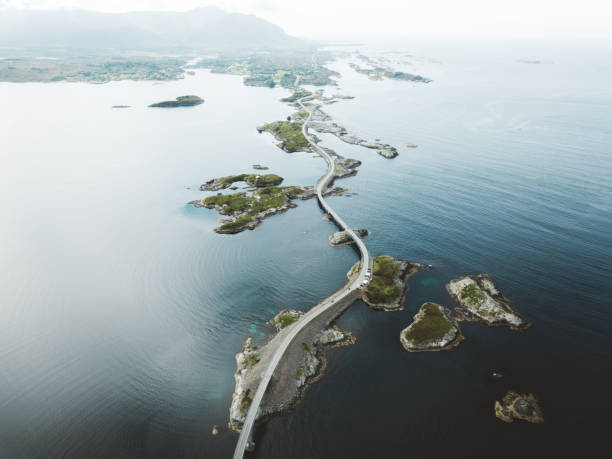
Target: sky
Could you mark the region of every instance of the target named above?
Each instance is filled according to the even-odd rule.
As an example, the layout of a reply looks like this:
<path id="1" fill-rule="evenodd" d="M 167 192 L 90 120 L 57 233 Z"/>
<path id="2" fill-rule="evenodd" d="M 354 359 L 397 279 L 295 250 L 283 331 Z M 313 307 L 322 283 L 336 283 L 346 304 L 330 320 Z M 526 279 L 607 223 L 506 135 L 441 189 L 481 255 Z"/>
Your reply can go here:
<path id="1" fill-rule="evenodd" d="M 109 12 L 119 12 L 139 10 L 176 10 L 181 11 L 204 6 L 214 5 L 229 11 L 254 14 L 280 26 L 291 35 L 317 39 L 342 39 L 412 37 L 416 36 L 445 38 L 454 37 L 491 37 L 612 38 L 612 0 L 366 0 L 142 0 L 0 0 L 0 9 L 10 7 L 43 9 L 76 8 Z"/>

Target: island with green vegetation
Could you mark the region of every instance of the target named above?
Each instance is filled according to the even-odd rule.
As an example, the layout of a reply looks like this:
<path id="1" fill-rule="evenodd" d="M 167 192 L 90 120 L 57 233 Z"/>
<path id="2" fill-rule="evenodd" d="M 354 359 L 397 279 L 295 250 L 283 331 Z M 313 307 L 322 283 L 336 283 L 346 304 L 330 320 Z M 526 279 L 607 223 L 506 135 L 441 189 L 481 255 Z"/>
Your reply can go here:
<path id="1" fill-rule="evenodd" d="M 333 247 L 343 246 L 349 244 L 354 244 L 355 242 L 349 234 L 345 231 L 340 231 L 332 234 L 329 238 L 330 245 Z M 354 229 L 353 231 L 361 238 L 368 236 L 369 233 L 367 229 Z"/>
<path id="2" fill-rule="evenodd" d="M 178 96 L 175 101 L 164 101 L 156 103 L 149 105 L 149 107 L 160 108 L 188 107 L 199 105 L 205 102 L 203 99 L 194 95 Z"/>
<path id="3" fill-rule="evenodd" d="M 273 134 L 278 143 L 277 144 L 280 148 L 289 153 L 300 151 L 310 151 L 310 145 L 302 132 L 302 122 L 280 121 L 275 121 L 264 125 L 257 128 L 258 132 L 269 132 Z"/>
<path id="4" fill-rule="evenodd" d="M 284 179 L 276 174 L 266 174 L 262 175 L 258 174 L 239 174 L 212 179 L 208 181 L 200 186 L 200 191 L 216 191 L 230 187 L 235 183 L 240 182 L 244 182 L 251 186 L 258 187 L 263 187 L 280 185 Z"/>
<path id="5" fill-rule="evenodd" d="M 448 349 L 456 346 L 463 340 L 463 336 L 457 323 L 451 316 L 450 311 L 437 303 L 427 302 L 421 306 L 420 310 L 414 317 L 414 322 L 400 332 L 400 342 L 405 349 L 410 352 L 433 351 L 438 351 L 444 349 Z"/>
<path id="6" fill-rule="evenodd" d="M 503 402 L 495 401 L 494 407 L 495 416 L 505 422 L 511 423 L 515 419 L 526 421 L 532 423 L 543 423 L 544 420 L 541 408 L 536 398 L 533 394 L 522 394 L 512 391 L 508 391 L 501 401 Z"/>
<path id="7" fill-rule="evenodd" d="M 469 320 L 480 321 L 493 326 L 505 326 L 517 330 L 522 330 L 529 327 L 530 323 L 522 317 L 510 306 L 508 301 L 495 286 L 491 278 L 485 274 L 480 274 L 476 276 L 466 276 L 453 280 L 446 284 L 446 289 L 449 294 L 459 305 L 456 309 L 459 314 L 458 320 Z"/>
<path id="8" fill-rule="evenodd" d="M 403 310 L 403 305 L 408 288 L 408 279 L 418 271 L 420 265 L 416 263 L 384 255 L 373 259 L 372 277 L 369 283 L 362 291 L 362 300 L 375 310 L 394 311 Z M 361 262 L 357 262 L 351 269 L 348 274 L 349 278 L 358 271 Z"/>
<path id="9" fill-rule="evenodd" d="M 189 202 L 193 206 L 214 209 L 221 214 L 230 217 L 221 221 L 221 225 L 215 228 L 216 232 L 222 234 L 235 234 L 248 229 L 252 230 L 262 223 L 265 218 L 285 211 L 296 206 L 294 199 L 308 199 L 316 196 L 313 187 L 286 186 L 282 187 L 278 186 L 284 179 L 280 176 L 273 174 L 260 175 L 256 174 L 239 174 L 211 180 L 201 186 L 201 190 L 216 190 L 226 188 L 239 181 L 244 181 L 256 189 L 230 194 L 219 194 Z"/>

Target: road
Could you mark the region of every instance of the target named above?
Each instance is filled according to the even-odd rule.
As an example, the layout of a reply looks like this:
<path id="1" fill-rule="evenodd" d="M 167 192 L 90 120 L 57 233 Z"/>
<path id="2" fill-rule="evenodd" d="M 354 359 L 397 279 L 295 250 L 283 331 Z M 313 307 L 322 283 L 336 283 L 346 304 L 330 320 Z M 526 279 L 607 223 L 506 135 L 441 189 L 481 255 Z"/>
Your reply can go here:
<path id="1" fill-rule="evenodd" d="M 304 314 L 301 319 L 291 326 L 293 328 L 281 343 L 275 352 L 259 384 L 251 403 L 237 443 L 233 457 L 235 459 L 242 459 L 247 446 L 252 443 L 251 436 L 258 410 L 266 390 L 277 367 L 288 347 L 299 333 L 314 319 L 340 302 L 356 290 L 360 289 L 360 284 L 365 280 L 365 276 L 370 264 L 370 257 L 366 246 L 356 233 L 348 226 L 325 200 L 322 193 L 334 178 L 336 167 L 335 162 L 326 151 L 317 145 L 307 133 L 308 125 L 312 117 L 312 110 L 308 110 L 302 103 L 306 97 L 298 100 L 299 105 L 310 114 L 303 124 L 302 131 L 312 148 L 324 158 L 328 167 L 324 176 L 319 179 L 315 186 L 318 200 L 325 211 L 330 214 L 337 224 L 352 237 L 360 251 L 361 263 L 358 275 L 344 287 L 344 289 L 327 298 Z"/>

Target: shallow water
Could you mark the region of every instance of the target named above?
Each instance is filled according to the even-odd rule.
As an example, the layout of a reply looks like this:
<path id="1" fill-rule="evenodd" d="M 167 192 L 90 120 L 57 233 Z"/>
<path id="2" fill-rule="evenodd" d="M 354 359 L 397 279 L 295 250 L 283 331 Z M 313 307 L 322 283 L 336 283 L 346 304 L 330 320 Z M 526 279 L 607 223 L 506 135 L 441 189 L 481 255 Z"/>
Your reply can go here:
<path id="1" fill-rule="evenodd" d="M 372 82 L 338 62 L 340 91 L 357 97 L 325 108 L 342 124 L 359 135 L 397 145 L 401 156 L 391 161 L 323 134 L 324 144 L 365 163 L 356 177 L 340 181 L 358 196 L 329 198 L 348 223 L 371 230 L 366 242 L 373 255 L 387 254 L 433 264 L 435 269 L 414 276 L 404 312 L 378 313 L 357 302 L 338 322 L 358 337 L 357 345 L 330 351 L 326 377 L 308 389 L 302 405 L 256 430 L 257 457 L 264 458 L 453 456 L 483 457 L 542 452 L 559 457 L 596 448 L 610 409 L 612 254 L 611 63 L 600 57 L 610 55 L 605 45 L 483 46 L 429 43 L 393 46 L 415 55 L 416 71 L 435 80 L 427 86 L 395 81 Z M 193 78 L 160 84 L 127 82 L 105 84 L 1 84 L 0 259 L 0 457 L 230 457 L 236 436 L 225 428 L 233 385 L 234 355 L 249 334 L 262 342 L 270 331 L 265 322 L 283 307 L 306 308 L 336 289 L 357 257 L 350 247 L 330 248 L 326 238 L 334 230 L 314 201 L 299 202 L 298 208 L 268 220 L 256 230 L 229 237 L 213 233 L 218 215 L 184 204 L 203 195 L 198 185 L 211 177 L 250 170 L 253 163 L 265 164 L 289 184 L 310 185 L 325 171 L 323 162 L 306 154 L 285 154 L 254 126 L 290 115 L 291 109 L 278 101 L 287 91 L 242 87 L 239 77 L 199 73 Z M 451 305 L 443 284 L 464 273 L 488 272 L 505 295 L 534 325 L 525 333 L 465 323 L 466 342 L 448 352 L 407 354 L 397 336 L 423 302 L 432 300 Z M 545 425 L 503 424 L 493 416 L 493 402 L 510 389 L 535 393 L 543 403 Z M 145 105 L 191 92 L 205 98 L 205 104 L 188 109 L 154 110 Z M 535 57 L 549 62 L 534 66 L 517 61 Z M 498 382 L 488 376 L 499 369 L 507 376 Z M 221 426 L 219 437 L 209 434 L 214 424 Z M 132 105 L 131 109 L 113 110 L 115 104 Z"/>

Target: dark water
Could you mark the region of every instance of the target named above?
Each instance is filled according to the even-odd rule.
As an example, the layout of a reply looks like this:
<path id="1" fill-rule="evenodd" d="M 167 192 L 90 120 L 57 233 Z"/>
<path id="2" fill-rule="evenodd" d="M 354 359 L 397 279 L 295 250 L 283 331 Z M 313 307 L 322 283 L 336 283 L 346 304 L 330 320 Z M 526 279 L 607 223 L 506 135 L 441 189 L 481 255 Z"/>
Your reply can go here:
<path id="1" fill-rule="evenodd" d="M 434 264 L 437 269 L 414 276 L 404 312 L 380 314 L 358 303 L 338 322 L 357 336 L 357 345 L 330 351 L 326 377 L 308 389 L 302 405 L 256 430 L 257 458 L 475 457 L 592 455 L 603 445 L 612 401 L 612 314 L 612 158 L 612 101 L 610 47 L 604 43 L 473 46 L 449 43 L 395 47 L 415 54 L 416 70 L 436 80 L 430 85 L 370 81 L 339 63 L 341 90 L 358 97 L 326 109 L 350 130 L 399 146 L 400 156 L 392 162 L 324 135 L 324 144 L 365 162 L 358 175 L 342 183 L 360 194 L 352 198 L 332 197 L 334 207 L 352 224 L 372 231 L 366 241 L 373 255 L 388 254 Z M 284 118 L 291 110 L 277 101 L 286 91 L 243 87 L 237 77 L 203 74 L 182 81 L 157 85 L 146 83 L 23 85 L 1 84 L 0 260 L 0 457 L 230 457 L 236 436 L 225 428 L 233 385 L 234 355 L 247 335 L 263 340 L 269 331 L 263 323 L 282 307 L 307 308 L 336 288 L 357 256 L 349 247 L 331 249 L 326 240 L 334 226 L 323 219 L 315 202 L 304 202 L 289 213 L 269 219 L 257 230 L 232 237 L 215 235 L 216 214 L 183 205 L 201 195 L 196 186 L 209 177 L 249 170 L 252 163 L 266 164 L 292 184 L 311 185 L 323 171 L 323 163 L 304 154 L 286 155 L 253 128 L 261 122 Z M 487 272 L 533 325 L 525 334 L 476 324 L 464 324 L 465 343 L 448 352 L 407 354 L 397 338 L 424 300 L 451 305 L 443 283 L 462 274 Z M 546 421 L 544 425 L 504 424 L 493 416 L 493 404 L 509 389 L 535 393 L 541 401 Z M 144 105 L 186 93 L 199 94 L 207 103 L 191 110 L 149 110 Z M 495 369 L 507 375 L 497 382 L 488 376 Z M 541 65 L 520 64 L 519 59 L 541 59 Z M 130 110 L 110 110 L 114 104 L 134 105 Z M 222 428 L 218 437 L 209 434 L 214 423 Z"/>

